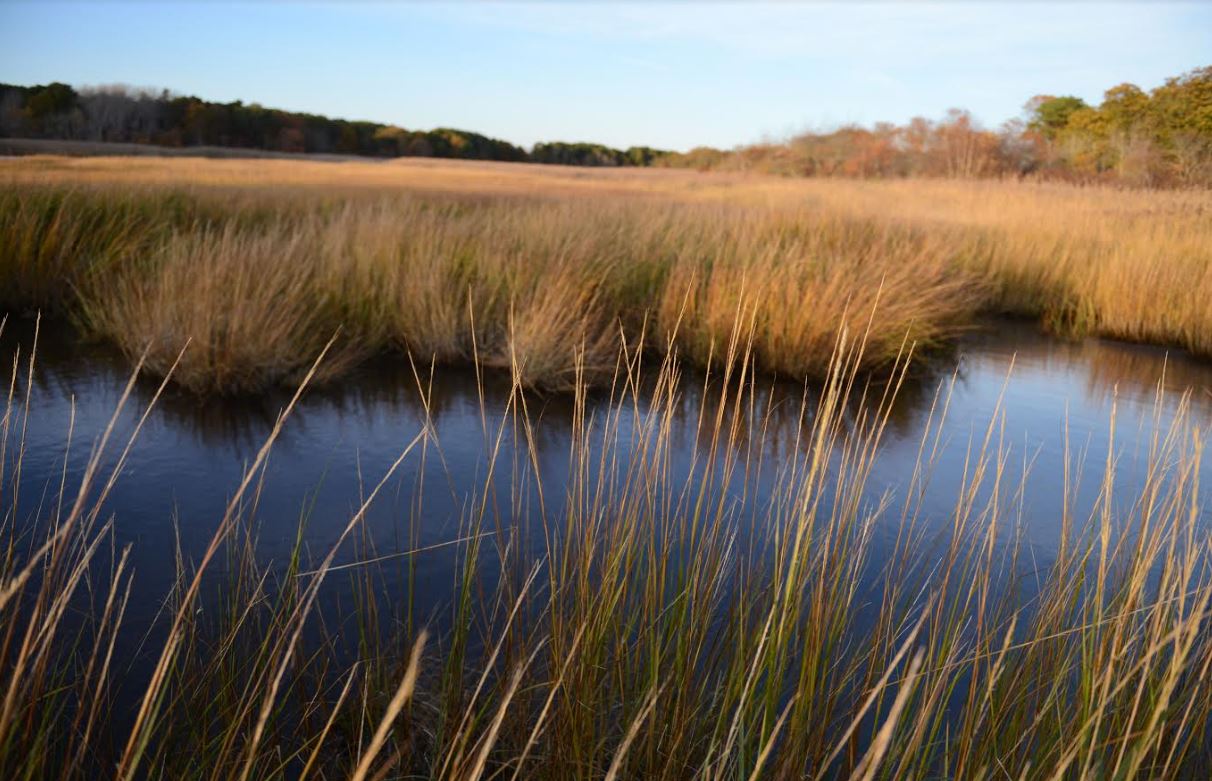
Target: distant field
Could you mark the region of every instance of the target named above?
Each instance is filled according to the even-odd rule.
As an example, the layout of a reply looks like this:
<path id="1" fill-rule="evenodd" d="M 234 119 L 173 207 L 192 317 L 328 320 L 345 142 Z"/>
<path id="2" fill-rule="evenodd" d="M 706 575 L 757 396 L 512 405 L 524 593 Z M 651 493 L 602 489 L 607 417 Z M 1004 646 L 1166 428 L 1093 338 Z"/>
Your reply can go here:
<path id="1" fill-rule="evenodd" d="M 172 147 L 147 144 L 112 142 L 97 142 L 47 139 L 0 138 L 0 155 L 16 156 L 37 155 L 48 155 L 90 157 L 106 156 L 127 157 L 141 156 L 160 157 L 191 157 L 237 159 L 283 159 L 341 161 L 369 160 L 370 158 L 351 155 L 289 153 L 231 147 L 207 146 Z"/>
<path id="2" fill-rule="evenodd" d="M 340 332 L 331 374 L 382 351 L 406 351 L 417 359 L 515 366 L 526 385 L 568 387 L 577 373 L 607 372 L 623 338 L 710 364 L 739 340 L 749 344 L 759 366 L 793 376 L 824 376 L 839 328 L 867 335 L 866 365 L 888 364 L 907 344 L 942 345 L 981 314 L 998 313 L 1032 317 L 1060 333 L 1091 333 L 1212 353 L 1212 192 L 1154 192 L 996 181 L 791 179 L 646 169 L 609 169 L 408 159 L 330 163 L 310 160 L 212 160 L 196 158 L 31 156 L 0 161 L 0 232 L 4 241 L 0 297 L 6 309 L 61 311 L 134 357 L 151 344 L 151 368 L 165 371 L 187 338 L 193 340 L 176 379 L 200 390 L 247 390 L 294 379 L 332 334 Z"/>
<path id="3" fill-rule="evenodd" d="M 632 194 L 656 192 L 682 199 L 731 193 L 739 183 L 772 183 L 779 179 L 667 169 L 600 168 L 523 163 L 407 158 L 384 160 L 358 157 L 340 158 L 313 155 L 247 156 L 254 159 L 226 159 L 221 154 L 212 159 L 190 154 L 170 156 L 149 155 L 136 157 L 46 154 L 0 161 L 0 184 L 173 184 L 183 186 L 232 186 L 264 189 L 304 187 L 345 193 L 364 192 L 369 189 L 401 193 L 437 190 L 468 193 L 527 195 L 569 194 L 573 192 Z M 344 162 L 334 167 L 329 162 Z"/>

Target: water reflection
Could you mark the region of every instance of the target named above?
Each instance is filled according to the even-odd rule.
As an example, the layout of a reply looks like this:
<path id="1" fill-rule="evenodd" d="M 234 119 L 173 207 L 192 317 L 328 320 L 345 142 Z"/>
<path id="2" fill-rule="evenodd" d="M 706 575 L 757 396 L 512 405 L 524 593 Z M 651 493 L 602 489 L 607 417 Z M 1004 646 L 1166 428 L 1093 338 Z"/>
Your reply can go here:
<path id="1" fill-rule="evenodd" d="M 919 360 L 898 388 L 888 423 L 895 437 L 915 439 L 925 424 L 940 384 L 957 377 L 961 395 L 982 395 L 991 384 L 1006 379 L 1013 363 L 1016 370 L 1006 399 L 1011 409 L 1021 405 L 1062 414 L 1066 400 L 1094 426 L 1098 413 L 1109 411 L 1113 397 L 1132 408 L 1153 406 L 1159 387 L 1172 398 L 1189 391 L 1194 414 L 1205 419 L 1212 414 L 1212 365 L 1181 352 L 1106 340 L 1065 341 L 1048 337 L 1030 324 L 997 320 L 972 331 L 950 354 Z M 383 356 L 339 381 L 310 391 L 294 415 L 285 439 L 298 440 L 386 412 L 420 422 L 428 411 L 436 422 L 480 414 L 482 392 L 485 411 L 502 410 L 509 399 L 509 382 L 499 371 L 479 375 L 466 368 L 413 366 L 402 356 Z M 115 403 L 130 375 L 129 362 L 109 346 L 83 341 L 62 323 L 41 329 L 34 386 L 42 417 L 53 417 L 70 399 Z M 245 454 L 261 445 L 291 394 L 280 389 L 255 397 L 203 399 L 170 386 L 159 399 L 156 420 L 193 440 L 195 446 Z M 805 401 L 811 409 L 812 391 L 797 382 L 760 376 L 749 381 L 757 411 L 741 421 L 740 442 L 749 441 L 748 422 L 760 420 L 762 441 L 777 453 L 797 438 Z M 529 401 L 543 438 L 557 440 L 570 434 L 573 403 L 568 396 L 554 395 Z M 719 384 L 693 372 L 684 372 L 680 417 L 696 419 L 701 408 L 714 409 L 724 391 Z M 0 355 L 28 355 L 34 332 L 32 321 L 10 322 L 0 341 Z M 133 387 L 133 406 L 141 409 L 151 402 L 159 383 L 142 377 Z M 866 397 L 877 400 L 885 391 L 886 380 L 870 378 Z M 608 404 L 610 395 L 599 391 L 591 401 Z"/>
<path id="2" fill-rule="evenodd" d="M 1152 405 L 1159 388 L 1171 396 L 1190 391 L 1194 412 L 1206 418 L 1212 411 L 1212 365 L 1181 351 L 1100 339 L 1067 341 L 1044 337 L 1030 324 L 1009 322 L 988 325 L 966 340 L 964 354 L 965 369 L 984 371 L 1006 364 L 1010 355 L 1016 355 L 1017 365 L 1033 372 L 1047 375 L 1063 383 L 1081 382 L 1083 400 L 1101 408 L 1109 405 L 1113 394 L 1133 405 Z"/>
<path id="3" fill-rule="evenodd" d="M 929 521 L 945 529 L 964 471 L 968 444 L 1000 410 L 999 435 L 1016 456 L 1007 460 L 1009 484 L 1025 478 L 1029 487 L 1023 518 L 1025 538 L 1041 561 L 1055 545 L 1061 508 L 1066 426 L 1073 450 L 1100 464 L 1113 444 L 1108 427 L 1114 402 L 1121 424 L 1115 438 L 1126 495 L 1147 440 L 1161 377 L 1166 394 L 1158 419 L 1163 426 L 1186 393 L 1197 423 L 1212 419 L 1212 366 L 1179 353 L 1100 340 L 1068 342 L 1047 338 L 1029 325 L 999 321 L 972 332 L 951 353 L 918 363 L 901 388 L 869 486 L 874 494 L 902 492 L 917 461 L 919 441 L 932 419 L 943 446 L 923 508 Z M 529 469 L 522 433 L 502 417 L 511 395 L 506 377 L 447 367 L 417 375 L 403 357 L 382 357 L 333 385 L 309 391 L 286 427 L 272 455 L 257 513 L 262 554 L 280 558 L 292 545 L 305 503 L 308 543 L 321 551 L 335 539 L 363 492 L 431 419 L 440 442 L 427 457 L 407 460 L 367 519 L 369 541 L 380 553 L 455 539 L 469 500 L 484 491 L 494 434 L 505 424 L 499 470 Z M 269 433 L 289 394 L 277 391 L 255 399 L 201 399 L 169 387 L 148 421 L 110 502 L 119 544 L 133 543 L 134 564 L 145 593 L 160 593 L 171 576 L 170 550 L 179 540 L 187 558 L 206 544 L 243 469 Z M 66 462 L 69 472 L 81 469 L 91 443 L 105 427 L 129 377 L 126 360 L 104 346 L 83 342 L 63 326 L 44 327 L 39 342 L 22 484 L 30 497 L 55 484 Z M 758 376 L 736 422 L 735 455 L 766 470 L 736 492 L 748 502 L 760 504 L 776 482 L 779 465 L 805 443 L 803 435 L 814 404 L 812 388 Z M 680 388 L 670 439 L 673 475 L 689 475 L 712 443 L 711 424 L 724 388 L 688 371 Z M 574 406 L 568 396 L 528 397 L 537 464 L 551 501 L 558 500 L 568 477 Z M 416 563 L 433 611 L 448 590 L 454 550 L 428 555 Z M 535 528 L 533 483 L 520 495 L 506 478 L 492 499 L 521 528 Z M 117 430 L 123 437 L 158 388 L 155 381 L 138 381 Z M 4 355 L 28 354 L 34 331 L 30 322 L 10 323 L 0 342 Z M 595 392 L 585 411 L 602 425 L 612 412 L 609 392 Z M 1078 502 L 1093 502 L 1097 491 L 1097 475 L 1077 486 Z M 133 620 L 149 620 L 158 605 L 133 606 Z M 67 451 L 63 441 L 74 413 L 75 445 Z M 874 379 L 867 394 L 878 399 L 885 389 Z M 425 485 L 423 508 L 414 499 Z M 947 417 L 937 414 L 946 400 Z"/>

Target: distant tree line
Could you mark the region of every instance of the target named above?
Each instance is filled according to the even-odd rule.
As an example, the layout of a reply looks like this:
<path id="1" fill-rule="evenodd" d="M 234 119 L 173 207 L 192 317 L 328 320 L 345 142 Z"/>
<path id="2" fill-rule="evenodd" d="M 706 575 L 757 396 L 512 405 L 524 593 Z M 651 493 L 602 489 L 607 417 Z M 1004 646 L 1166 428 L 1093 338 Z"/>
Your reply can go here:
<path id="1" fill-rule="evenodd" d="M 458 129 L 411 130 L 372 122 L 339 120 L 318 115 L 267 108 L 257 104 L 209 102 L 196 97 L 133 89 L 120 85 L 77 90 L 67 84 L 53 83 L 28 87 L 0 84 L 0 137 L 14 137 L 151 144 L 172 147 L 205 146 L 234 147 L 278 152 L 346 154 L 379 157 L 409 156 L 616 166 L 649 165 L 664 152 L 642 146 L 623 151 L 596 144 L 539 144 L 533 154 L 509 142 Z"/>
<path id="2" fill-rule="evenodd" d="M 703 147 L 681 154 L 637 146 L 621 150 L 594 143 L 538 143 L 530 150 L 473 132 L 446 128 L 424 131 L 266 108 L 256 104 L 208 102 L 195 97 L 116 86 L 77 90 L 63 83 L 24 87 L 0 84 L 0 136 L 142 143 L 176 147 L 210 145 L 284 152 L 352 154 L 379 157 L 413 156 L 532 162 L 584 166 L 657 166 L 752 171 L 799 176 L 880 177 L 1034 177 L 1089 181 L 1111 181 L 1143 186 L 1212 185 L 1212 65 L 1173 78 L 1149 92 L 1129 83 L 1108 89 L 1095 107 L 1074 96 L 1036 95 L 1025 107 L 1024 115 L 993 130 L 981 127 L 968 112 L 954 108 L 941 120 L 916 118 L 903 125 L 847 126 L 827 132 L 804 133 L 781 142 L 762 143 L 725 150 Z"/>
<path id="3" fill-rule="evenodd" d="M 622 151 L 599 144 L 581 143 L 548 142 L 535 144 L 530 153 L 531 162 L 587 166 L 650 166 L 659 158 L 672 153 L 643 146 L 634 146 Z"/>
<path id="4" fill-rule="evenodd" d="M 1107 90 L 1100 105 L 1092 106 L 1074 96 L 1037 95 L 1026 104 L 1023 117 L 1007 122 L 997 130 L 982 129 L 969 113 L 955 108 L 939 121 L 917 118 L 902 126 L 883 122 L 872 127 L 849 126 L 823 133 L 805 133 L 782 142 L 751 145 L 726 152 L 705 147 L 659 159 L 656 164 L 704 169 L 751 170 L 790 175 L 857 177 L 985 177 L 1028 176 L 1084 181 L 1110 181 L 1143 186 L 1212 185 L 1212 67 L 1204 67 L 1167 80 L 1149 93 L 1133 84 L 1122 84 Z"/>
<path id="5" fill-rule="evenodd" d="M 232 147 L 281 152 L 346 154 L 386 157 L 407 155 L 517 161 L 527 159 L 526 151 L 516 145 L 471 132 L 444 128 L 427 131 L 410 131 L 378 123 L 332 119 L 324 116 L 266 108 L 258 104 L 208 102 L 196 97 L 136 90 L 121 85 L 80 90 L 61 83 L 28 87 L 0 84 L 0 136 L 139 143 L 173 147 L 198 146 Z"/>

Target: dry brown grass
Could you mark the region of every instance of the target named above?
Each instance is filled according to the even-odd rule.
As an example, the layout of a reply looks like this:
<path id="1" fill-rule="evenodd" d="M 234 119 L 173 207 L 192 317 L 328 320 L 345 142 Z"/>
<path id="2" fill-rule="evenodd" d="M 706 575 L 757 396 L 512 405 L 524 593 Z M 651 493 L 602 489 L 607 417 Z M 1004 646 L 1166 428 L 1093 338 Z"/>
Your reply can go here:
<path id="1" fill-rule="evenodd" d="M 303 188 L 325 192 L 382 191 L 390 192 L 409 191 L 504 195 L 647 194 L 692 198 L 725 195 L 749 178 L 673 170 L 584 168 L 531 164 L 403 158 L 388 161 L 314 162 L 303 160 L 252 160 L 184 158 L 31 156 L 0 160 L 0 184 L 131 185 L 262 188 Z"/>
<path id="2" fill-rule="evenodd" d="M 0 161 L 0 233 L 7 239 L 0 257 L 0 287 L 7 309 L 60 305 L 133 356 L 153 344 L 152 366 L 164 367 L 187 337 L 194 341 L 177 379 L 200 389 L 254 389 L 266 383 L 292 381 L 332 332 L 343 333 L 332 374 L 372 351 L 405 350 L 418 359 L 514 366 L 529 386 L 568 387 L 579 354 L 590 370 L 610 368 L 618 341 L 655 328 L 658 346 L 676 329 L 676 347 L 700 364 L 718 356 L 739 316 L 754 321 L 752 352 L 762 367 L 797 376 L 822 376 L 839 327 L 868 334 L 867 360 L 872 367 L 892 360 L 906 339 L 925 345 L 943 343 L 982 311 L 1031 316 L 1060 333 L 1094 333 L 1212 353 L 1212 195 L 1205 191 L 1153 192 L 1007 182 L 797 180 L 659 170 L 610 170 L 409 159 L 383 162 L 36 157 Z"/>
<path id="3" fill-rule="evenodd" d="M 142 263 L 133 263 L 118 273 L 91 276 L 85 280 L 83 315 L 95 335 L 113 341 L 134 357 L 146 348 L 148 369 L 165 375 L 187 343 L 178 368 L 197 390 L 255 389 L 265 380 L 298 381 L 329 339 L 331 318 L 324 310 L 325 291 L 320 287 L 322 267 L 316 262 L 314 235 L 308 230 L 274 227 L 263 233 L 248 236 L 229 227 L 216 231 L 201 231 L 175 236 Z M 320 377 L 337 376 L 364 354 L 364 342 L 345 334 Z"/>

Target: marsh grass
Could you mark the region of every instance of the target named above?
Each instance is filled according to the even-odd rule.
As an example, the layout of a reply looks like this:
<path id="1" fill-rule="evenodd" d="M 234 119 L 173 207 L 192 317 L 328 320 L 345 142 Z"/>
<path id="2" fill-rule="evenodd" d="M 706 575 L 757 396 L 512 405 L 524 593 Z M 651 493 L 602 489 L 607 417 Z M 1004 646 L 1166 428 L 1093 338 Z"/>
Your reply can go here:
<path id="1" fill-rule="evenodd" d="M 722 354 L 742 301 L 756 301 L 753 355 L 764 368 L 797 376 L 823 377 L 837 323 L 856 325 L 878 299 L 883 317 L 872 328 L 867 366 L 889 365 L 906 333 L 924 344 L 943 341 L 961 327 L 976 305 L 978 286 L 941 260 L 941 255 L 893 229 L 845 218 L 813 216 L 808 223 L 751 209 L 613 201 L 554 203 L 534 199 L 477 201 L 394 198 L 333 204 L 259 201 L 215 215 L 211 194 L 184 208 L 170 200 L 159 218 L 156 193 L 128 196 L 140 205 L 132 228 L 125 210 L 116 212 L 115 223 L 95 232 L 90 222 L 110 196 L 103 193 L 49 193 L 11 203 L 0 229 L 24 238 L 9 250 L 14 280 L 33 280 L 15 287 L 13 302 L 29 287 L 25 309 L 56 303 L 79 321 L 84 332 L 115 344 L 133 359 L 148 350 L 146 367 L 161 376 L 187 342 L 192 343 L 173 377 L 196 392 L 255 391 L 271 384 L 296 382 L 319 348 L 318 334 L 342 333 L 321 379 L 334 377 L 367 356 L 387 351 L 448 363 L 469 363 L 474 352 L 483 365 L 515 369 L 526 387 L 569 390 L 579 370 L 590 380 L 608 375 L 620 340 L 635 340 L 646 327 L 677 335 L 676 347 L 703 365 Z M 103 249 L 83 252 L 78 246 L 86 235 L 96 235 Z"/>
<path id="2" fill-rule="evenodd" d="M 342 334 L 320 380 L 333 379 L 368 356 L 387 352 L 418 361 L 513 366 L 528 387 L 568 390 L 579 367 L 588 380 L 608 378 L 619 342 L 675 333 L 682 358 L 704 366 L 723 354 L 742 301 L 754 304 L 751 355 L 761 368 L 798 378 L 824 378 L 838 324 L 867 331 L 866 369 L 891 366 L 906 333 L 924 350 L 946 343 L 983 313 L 1030 316 L 1061 335 L 1097 334 L 1212 353 L 1212 239 L 1207 192 L 1148 192 L 1004 182 L 892 182 L 806 181 L 665 171 L 609 172 L 542 167 L 405 161 L 391 164 L 30 158 L 0 163 L 0 297 L 7 312 L 59 311 L 78 320 L 84 331 L 118 346 L 133 360 L 151 345 L 146 368 L 162 374 L 188 338 L 193 346 L 173 377 L 198 392 L 253 392 L 272 384 L 295 384 L 316 353 L 319 335 Z M 880 317 L 868 327 L 864 316 L 878 300 Z"/>
<path id="3" fill-rule="evenodd" d="M 1115 461 L 1084 467 L 1101 473 L 1102 493 L 1091 507 L 1067 501 L 1054 561 L 1028 568 L 1015 533 L 1027 489 L 1008 480 L 999 418 L 971 445 L 953 510 L 941 520 L 923 508 L 950 394 L 942 386 L 904 494 L 884 494 L 868 480 L 913 352 L 943 344 L 984 311 L 1029 315 L 1064 333 L 1102 333 L 1212 353 L 1207 193 L 1149 193 L 993 183 L 858 183 L 534 170 L 526 167 L 167 161 L 4 162 L 0 212 L 0 295 L 6 311 L 59 312 L 123 351 L 139 371 L 207 393 L 333 381 L 365 357 L 386 352 L 414 368 L 421 406 L 428 411 L 426 373 L 442 362 L 500 369 L 512 382 L 505 408 L 481 410 L 490 468 L 464 502 L 446 621 L 427 630 L 412 609 L 412 589 L 388 592 L 382 566 L 411 566 L 412 555 L 381 559 L 362 532 L 366 510 L 403 462 L 440 458 L 441 444 L 430 417 L 385 475 L 369 476 L 336 546 L 312 553 L 300 538 L 288 562 L 256 558 L 257 501 L 274 441 L 291 416 L 290 402 L 233 493 L 201 558 L 177 554 L 177 579 L 145 648 L 153 661 L 137 676 L 113 658 L 129 599 L 144 599 L 104 508 L 129 446 L 106 428 L 81 474 L 67 469 L 44 496 L 18 491 L 35 356 L 14 360 L 1 431 L 0 772 L 11 778 L 485 778 L 1184 778 L 1208 775 L 1212 692 L 1207 531 L 1197 488 L 1202 436 L 1181 398 L 1172 424 L 1155 419 L 1144 476 L 1124 505 Z M 574 400 L 568 484 L 546 484 L 533 438 L 530 388 L 567 390 Z M 778 463 L 766 463 L 760 445 L 775 426 L 757 400 L 765 370 L 822 383 L 797 412 L 797 439 Z M 700 439 L 688 480 L 674 469 L 673 422 L 689 414 Z M 713 388 L 694 410 L 684 406 L 682 365 L 704 366 Z M 338 622 L 324 600 L 336 577 L 355 595 Z M 1074 498 L 1082 463 L 1072 457 L 1066 492 Z M 755 488 L 764 475 L 777 485 L 767 500 Z M 590 413 L 591 386 L 608 412 Z M 522 528 L 533 506 L 541 528 Z"/>
<path id="4" fill-rule="evenodd" d="M 1156 417 L 1143 478 L 1122 502 L 1115 458 L 1085 467 L 1101 473 L 1102 491 L 1090 507 L 1066 501 L 1054 561 L 1025 569 L 1015 529 L 1026 485 L 1008 480 L 1000 415 L 974 437 L 952 511 L 930 519 L 921 500 L 935 467 L 951 386 L 941 385 L 904 493 L 885 493 L 868 481 L 911 350 L 902 348 L 889 385 L 866 385 L 863 335 L 840 331 L 821 392 L 804 398 L 797 440 L 779 463 L 764 463 L 758 443 L 770 423 L 754 400 L 763 390 L 754 372 L 759 303 L 744 303 L 706 381 L 716 389 L 687 412 L 675 332 L 655 352 L 633 342 L 619 349 L 605 385 L 610 403 L 591 415 L 584 381 L 575 381 L 568 483 L 545 483 L 534 444 L 523 366 L 512 364 L 513 387 L 503 410 L 482 410 L 489 467 L 464 499 L 446 626 L 428 631 L 413 618 L 411 590 L 386 592 L 377 572 L 387 559 L 359 542 L 365 513 L 402 463 L 440 453 L 440 439 L 429 415 L 383 475 L 371 475 L 334 546 L 308 554 L 300 539 L 288 561 L 268 563 L 255 556 L 256 510 L 274 440 L 290 421 L 292 399 L 236 487 L 203 555 L 191 561 L 178 552 L 178 576 L 148 653 L 155 667 L 121 682 L 112 652 L 129 599 L 141 598 L 125 550 L 116 550 L 103 503 L 129 447 L 104 430 L 82 474 L 65 472 L 52 501 L 17 495 L 25 417 L 37 413 L 36 398 L 18 394 L 37 362 L 32 354 L 14 361 L 2 433 L 6 551 L 0 566 L 0 768 L 9 778 L 784 778 L 1192 778 L 1208 773 L 1212 696 L 1208 548 L 1197 479 L 1202 440 L 1181 398 L 1171 423 Z M 672 469 L 674 418 L 690 413 L 700 439 L 688 481 Z M 322 608 L 325 583 L 348 577 L 355 601 L 340 623 Z M 540 509 L 539 549 L 526 545 L 522 503 L 533 494 Z M 111 694 L 120 683 L 139 692 L 132 716 L 116 712 Z M 1070 456 L 1066 495 L 1074 496 L 1081 460 Z M 770 472 L 777 486 L 765 500 L 751 488 Z M 503 509 L 490 499 L 498 486 L 514 499 Z M 307 369 L 299 393 L 318 374 Z M 417 392 L 428 409 L 423 375 Z"/>

